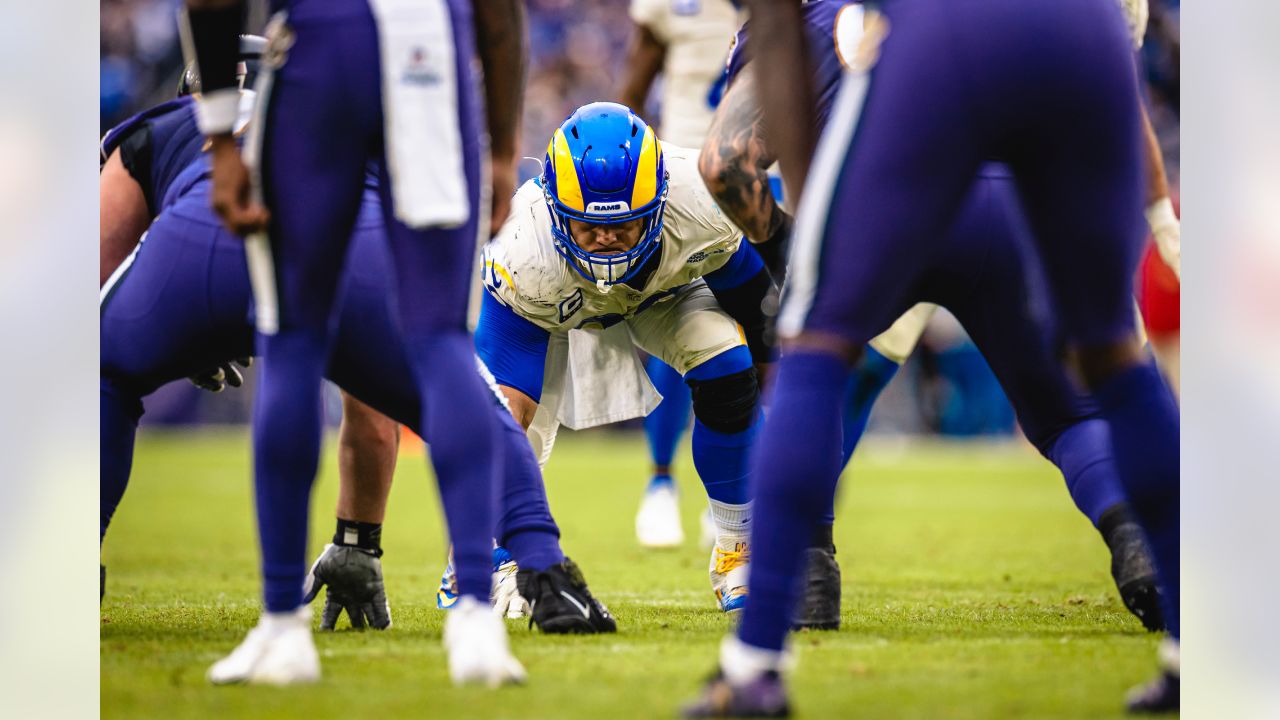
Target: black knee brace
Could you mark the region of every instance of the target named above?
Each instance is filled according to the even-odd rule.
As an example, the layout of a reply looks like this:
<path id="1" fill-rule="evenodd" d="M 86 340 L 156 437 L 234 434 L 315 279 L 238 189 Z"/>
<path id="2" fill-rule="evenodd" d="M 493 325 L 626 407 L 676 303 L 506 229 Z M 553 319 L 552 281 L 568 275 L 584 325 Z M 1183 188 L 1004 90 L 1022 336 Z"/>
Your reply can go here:
<path id="1" fill-rule="evenodd" d="M 756 369 L 752 367 L 737 373 L 705 381 L 687 380 L 692 392 L 694 416 L 710 429 L 720 433 L 731 434 L 741 432 L 750 427 L 754 419 L 759 400 L 759 388 Z"/>

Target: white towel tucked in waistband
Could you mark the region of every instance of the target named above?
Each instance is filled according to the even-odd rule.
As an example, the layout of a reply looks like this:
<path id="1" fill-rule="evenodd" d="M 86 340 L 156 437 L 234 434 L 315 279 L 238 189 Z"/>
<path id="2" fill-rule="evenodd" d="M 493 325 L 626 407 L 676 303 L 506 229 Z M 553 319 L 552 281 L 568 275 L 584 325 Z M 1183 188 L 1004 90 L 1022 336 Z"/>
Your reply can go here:
<path id="1" fill-rule="evenodd" d="M 382 89 L 386 156 L 396 217 L 410 227 L 454 227 L 466 221 L 471 210 L 467 192 L 458 115 L 457 67 L 450 14 L 445 0 L 369 0 L 378 26 L 382 72 Z"/>
<path id="2" fill-rule="evenodd" d="M 663 399 L 653 386 L 636 352 L 627 325 L 620 323 L 602 331 L 571 330 L 566 335 L 553 333 L 549 345 L 540 404 L 528 431 L 529 438 L 541 465 L 548 460 L 560 424 L 576 430 L 647 416 Z"/>

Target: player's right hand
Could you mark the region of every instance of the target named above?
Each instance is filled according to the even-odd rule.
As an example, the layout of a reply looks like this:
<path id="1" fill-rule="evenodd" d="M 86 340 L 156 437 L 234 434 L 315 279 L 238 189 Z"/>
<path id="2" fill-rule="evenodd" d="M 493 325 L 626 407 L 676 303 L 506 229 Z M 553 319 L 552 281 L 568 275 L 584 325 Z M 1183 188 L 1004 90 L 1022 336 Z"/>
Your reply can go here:
<path id="1" fill-rule="evenodd" d="M 372 553 L 357 547 L 328 544 L 313 565 L 304 583 L 304 603 L 310 603 L 324 586 L 329 586 L 321 616 L 321 630 L 333 630 L 340 615 L 345 609 L 353 629 L 363 629 L 367 625 L 379 630 L 389 628 L 392 621 L 383 581 L 380 559 Z"/>
<path id="2" fill-rule="evenodd" d="M 250 173 L 242 158 L 233 136 L 228 133 L 211 137 L 213 186 L 211 195 L 213 207 L 226 226 L 234 233 L 242 236 L 266 229 L 270 214 L 263 206 L 252 200 Z"/>

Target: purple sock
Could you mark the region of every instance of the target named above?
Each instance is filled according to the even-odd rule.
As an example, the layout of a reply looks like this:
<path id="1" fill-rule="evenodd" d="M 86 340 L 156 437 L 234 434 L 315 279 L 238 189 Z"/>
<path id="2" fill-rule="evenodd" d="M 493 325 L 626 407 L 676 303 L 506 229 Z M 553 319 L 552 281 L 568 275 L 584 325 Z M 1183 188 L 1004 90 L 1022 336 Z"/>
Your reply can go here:
<path id="1" fill-rule="evenodd" d="M 737 634 L 746 644 L 770 650 L 781 650 L 790 625 L 804 570 L 803 558 L 822 516 L 832 503 L 841 465 L 842 415 L 849 368 L 840 358 L 824 353 L 803 352 L 784 355 L 778 365 L 772 405 L 752 458 L 752 496 L 754 500 L 751 572 L 749 578 L 749 598 Z"/>
<path id="2" fill-rule="evenodd" d="M 1095 392 L 1110 427 L 1113 450 L 1123 488 L 1132 509 L 1147 534 L 1162 584 L 1161 598 L 1166 622 L 1173 638 L 1179 638 L 1180 554 L 1179 543 L 1180 423 L 1178 407 L 1170 391 L 1152 361 L 1125 370 L 1107 380 Z"/>
<path id="3" fill-rule="evenodd" d="M 409 342 L 409 352 L 422 395 L 423 425 L 427 437 L 432 438 L 429 449 L 451 540 L 459 594 L 471 596 L 487 604 L 490 591 L 497 494 L 504 457 L 500 438 L 499 417 L 494 410 L 494 398 L 478 371 L 471 337 L 462 330 L 440 332 L 432 337 Z"/>
<path id="4" fill-rule="evenodd" d="M 559 543 L 559 530 L 550 512 L 540 471 L 534 454 L 525 434 L 506 409 L 500 407 L 505 466 L 503 496 L 498 524 L 499 544 L 506 548 L 521 568 L 540 572 L 564 561 L 564 556 Z"/>
<path id="5" fill-rule="evenodd" d="M 1100 419 L 1089 419 L 1070 426 L 1055 439 L 1045 454 L 1062 472 L 1071 497 L 1080 510 L 1096 527 L 1104 511 L 1123 501 L 1124 497 L 1112 452 L 1110 435 L 1107 423 Z"/>

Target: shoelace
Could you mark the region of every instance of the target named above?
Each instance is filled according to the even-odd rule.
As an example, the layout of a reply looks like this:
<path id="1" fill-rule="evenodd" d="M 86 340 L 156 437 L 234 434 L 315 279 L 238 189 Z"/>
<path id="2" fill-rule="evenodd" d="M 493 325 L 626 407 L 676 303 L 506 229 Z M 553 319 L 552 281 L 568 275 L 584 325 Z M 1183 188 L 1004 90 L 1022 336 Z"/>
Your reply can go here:
<path id="1" fill-rule="evenodd" d="M 716 558 L 715 565 L 715 569 L 718 574 L 726 574 L 732 570 L 748 562 L 749 558 L 749 550 L 746 545 L 742 543 L 737 543 L 734 550 L 724 550 L 718 547 L 715 548 Z"/>

